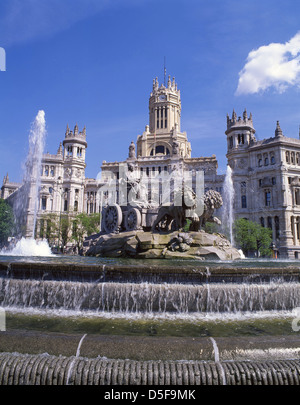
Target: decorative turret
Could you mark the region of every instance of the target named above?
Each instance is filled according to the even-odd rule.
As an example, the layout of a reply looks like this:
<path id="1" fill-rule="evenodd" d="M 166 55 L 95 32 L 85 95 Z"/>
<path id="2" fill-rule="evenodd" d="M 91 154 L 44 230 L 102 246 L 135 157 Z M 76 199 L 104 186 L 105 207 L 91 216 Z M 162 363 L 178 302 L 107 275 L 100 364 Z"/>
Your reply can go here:
<path id="1" fill-rule="evenodd" d="M 178 90 L 175 78 L 171 79 L 170 74 L 164 84 L 160 84 L 157 77 L 153 81 L 152 91 L 149 100 L 149 126 L 146 126 L 146 130 L 142 135 L 138 136 L 136 147 L 138 157 L 150 156 L 171 158 L 169 157 L 183 158 L 187 158 L 191 157 L 191 146 L 187 139 L 186 132 L 181 132 L 180 126 L 181 114 L 181 105 L 180 90 Z M 173 148 L 174 142 L 177 138 L 177 146 Z M 171 152 L 174 150 L 176 153 Z"/>
<path id="2" fill-rule="evenodd" d="M 181 107 L 180 92 L 177 88 L 174 77 L 172 82 L 170 76 L 168 78 L 167 87 L 163 84 L 159 85 L 158 79 L 153 80 L 153 87 L 149 102 L 149 121 L 150 133 L 155 132 L 156 134 L 163 133 L 167 133 L 171 131 L 177 122 L 180 132 L 180 123 Z"/>
<path id="3" fill-rule="evenodd" d="M 87 148 L 86 135 L 86 130 L 85 126 L 81 132 L 79 131 L 77 123 L 74 128 L 74 132 L 70 130 L 68 124 L 65 135 L 65 138 L 63 142 L 64 152 L 64 158 L 78 158 L 84 161 L 85 159 L 85 149 Z M 58 151 L 58 154 L 62 153 L 62 149 L 61 144 Z"/>
<path id="4" fill-rule="evenodd" d="M 70 138 L 76 139 L 76 141 L 85 143 L 86 145 L 86 128 L 85 126 L 81 132 L 79 132 L 77 123 L 74 128 L 74 133 L 71 129 L 70 131 L 68 124 L 65 134 L 65 140 L 63 141 L 63 145 L 65 145 L 66 140 L 70 141 Z"/>
<path id="5" fill-rule="evenodd" d="M 253 124 L 252 114 L 250 113 L 249 118 L 245 109 L 242 117 L 238 117 L 234 109 L 233 111 L 231 119 L 227 113 L 227 129 L 225 132 L 226 136 L 227 134 L 228 153 L 234 150 L 240 149 L 242 147 L 246 147 L 256 141 L 254 134 L 255 134 L 255 130 Z"/>
<path id="6" fill-rule="evenodd" d="M 243 113 L 243 118 L 239 117 L 237 119 L 237 115 L 234 109 L 233 111 L 231 120 L 228 114 L 227 115 L 227 131 L 233 127 L 236 126 L 240 127 L 244 126 L 251 127 L 254 131 L 253 125 L 252 114 L 251 112 L 248 119 L 246 108 Z"/>

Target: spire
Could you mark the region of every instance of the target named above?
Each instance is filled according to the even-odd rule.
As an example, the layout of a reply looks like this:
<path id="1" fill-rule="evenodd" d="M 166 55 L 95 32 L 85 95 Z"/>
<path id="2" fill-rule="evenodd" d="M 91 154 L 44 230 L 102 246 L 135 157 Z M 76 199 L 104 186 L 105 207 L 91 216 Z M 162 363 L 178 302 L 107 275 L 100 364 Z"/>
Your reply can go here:
<path id="1" fill-rule="evenodd" d="M 62 144 L 61 141 L 58 149 L 57 154 L 58 155 L 62 155 L 63 153 Z"/>
<path id="2" fill-rule="evenodd" d="M 69 134 L 70 130 L 68 124 L 67 125 L 67 126 L 65 134 L 67 136 Z"/>
<path id="3" fill-rule="evenodd" d="M 5 177 L 4 175 L 3 184 L 3 185 L 9 182 L 8 172 Z"/>
<path id="4" fill-rule="evenodd" d="M 282 136 L 283 136 L 283 134 L 278 120 L 277 123 L 275 133 L 275 137 Z"/>
<path id="5" fill-rule="evenodd" d="M 172 88 L 171 87 L 171 83 L 170 74 L 168 77 L 168 89 Z"/>
<path id="6" fill-rule="evenodd" d="M 232 117 L 232 121 L 235 122 L 236 122 L 237 118 L 237 115 L 234 109 L 233 110 Z"/>
<path id="7" fill-rule="evenodd" d="M 74 134 L 75 136 L 78 135 L 78 127 L 77 122 L 74 128 Z"/>

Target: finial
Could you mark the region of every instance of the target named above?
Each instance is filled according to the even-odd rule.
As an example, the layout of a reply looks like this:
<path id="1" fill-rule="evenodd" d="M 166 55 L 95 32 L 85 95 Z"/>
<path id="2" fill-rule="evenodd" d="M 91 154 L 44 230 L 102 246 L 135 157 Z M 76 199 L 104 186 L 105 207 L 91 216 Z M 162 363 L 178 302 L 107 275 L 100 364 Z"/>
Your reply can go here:
<path id="1" fill-rule="evenodd" d="M 243 113 L 243 119 L 246 123 L 248 116 L 247 118 L 247 114 L 246 107 Z"/>
<path id="2" fill-rule="evenodd" d="M 275 133 L 276 138 L 278 136 L 283 136 L 283 134 L 278 120 L 277 122 Z"/>
<path id="3" fill-rule="evenodd" d="M 66 130 L 65 135 L 68 135 L 70 130 L 69 127 L 68 123 L 67 126 Z"/>
<path id="4" fill-rule="evenodd" d="M 62 142 L 60 142 L 59 147 L 57 153 L 57 155 L 62 155 Z"/>
<path id="5" fill-rule="evenodd" d="M 168 77 L 168 87 L 170 90 L 171 86 L 171 83 L 170 74 Z"/>
<path id="6" fill-rule="evenodd" d="M 237 113 L 236 115 L 234 108 L 233 110 L 232 116 L 232 120 L 235 124 L 237 117 Z"/>

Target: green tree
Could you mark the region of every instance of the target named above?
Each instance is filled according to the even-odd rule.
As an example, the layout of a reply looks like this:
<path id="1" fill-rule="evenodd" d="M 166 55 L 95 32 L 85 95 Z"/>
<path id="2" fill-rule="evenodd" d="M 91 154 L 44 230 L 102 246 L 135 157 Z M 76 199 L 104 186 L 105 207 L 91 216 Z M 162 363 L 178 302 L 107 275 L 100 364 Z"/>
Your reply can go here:
<path id="1" fill-rule="evenodd" d="M 72 237 L 77 243 L 78 248 L 81 248 L 85 237 L 86 237 L 99 232 L 100 220 L 100 214 L 98 213 L 87 215 L 89 214 L 83 213 L 79 213 L 73 221 Z"/>
<path id="2" fill-rule="evenodd" d="M 242 218 L 235 221 L 233 229 L 234 233 L 234 239 L 236 244 L 243 250 L 244 254 L 248 254 L 251 252 L 255 252 L 263 256 L 270 256 L 272 253 L 270 246 L 272 242 L 272 233 L 271 229 L 262 227 L 261 225 L 255 222 L 248 220 Z"/>
<path id="3" fill-rule="evenodd" d="M 0 199 L 0 245 L 2 245 L 6 243 L 9 236 L 12 236 L 14 225 L 14 216 L 13 211 L 11 207 L 4 199 Z"/>

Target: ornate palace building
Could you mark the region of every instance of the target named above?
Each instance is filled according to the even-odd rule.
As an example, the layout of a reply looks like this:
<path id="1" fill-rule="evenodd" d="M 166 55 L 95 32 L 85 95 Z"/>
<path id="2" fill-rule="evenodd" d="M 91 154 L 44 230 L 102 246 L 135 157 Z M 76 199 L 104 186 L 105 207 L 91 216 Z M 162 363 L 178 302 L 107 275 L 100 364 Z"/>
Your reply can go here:
<path id="1" fill-rule="evenodd" d="M 252 116 L 248 116 L 245 110 L 242 117 L 238 117 L 234 111 L 231 117 L 227 116 L 227 155 L 228 163 L 232 169 L 232 176 L 235 190 L 234 207 L 235 218 L 246 218 L 259 223 L 263 226 L 272 229 L 274 249 L 278 249 L 278 255 L 283 258 L 300 258 L 300 151 L 300 139 L 285 137 L 278 121 L 277 123 L 274 136 L 263 140 L 256 140 Z"/>
<path id="2" fill-rule="evenodd" d="M 71 131 L 68 126 L 64 138 L 55 155 L 44 153 L 42 161 L 42 172 L 36 237 L 45 238 L 47 223 L 47 216 L 54 215 L 59 216 L 63 213 L 73 218 L 79 213 L 84 212 L 88 214 L 100 212 L 105 200 L 99 197 L 99 190 L 104 190 L 107 185 L 113 183 L 118 184 L 120 165 L 130 166 L 138 178 L 145 176 L 150 179 L 164 172 L 170 173 L 175 169 L 190 171 L 194 176 L 200 171 L 204 171 L 204 182 L 205 190 L 212 189 L 223 193 L 224 175 L 217 175 L 218 162 L 215 155 L 208 157 L 192 157 L 192 149 L 186 133 L 181 130 L 181 103 L 180 92 L 174 79 L 169 78 L 166 85 L 158 83 L 157 77 L 153 82 L 153 86 L 149 101 L 149 121 L 143 133 L 137 136 L 137 141 L 129 143 L 129 152 L 122 162 L 102 162 L 101 179 L 90 179 L 85 177 L 87 141 L 85 128 L 80 132 L 77 125 Z M 272 229 L 274 247 L 281 257 L 298 258 L 300 253 L 300 139 L 284 137 L 278 121 L 274 137 L 262 140 L 256 140 L 252 116 L 245 111 L 239 118 L 234 111 L 231 118 L 227 115 L 227 159 L 232 171 L 235 192 L 234 205 L 235 218 L 247 218 Z M 10 182 L 6 174 L 1 190 L 1 197 L 12 201 L 21 184 Z M 146 195 L 149 202 L 154 198 L 150 180 Z M 118 187 L 114 199 L 114 203 L 119 203 Z"/>

